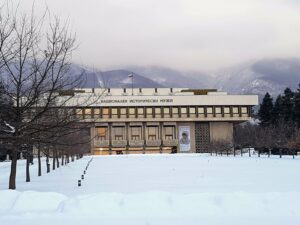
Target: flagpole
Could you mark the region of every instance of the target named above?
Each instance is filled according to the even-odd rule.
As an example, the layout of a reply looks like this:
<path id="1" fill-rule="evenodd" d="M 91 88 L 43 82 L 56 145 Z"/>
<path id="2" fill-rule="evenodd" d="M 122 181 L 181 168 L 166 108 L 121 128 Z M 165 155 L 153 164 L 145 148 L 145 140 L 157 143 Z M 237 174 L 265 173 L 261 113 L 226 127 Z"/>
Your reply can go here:
<path id="1" fill-rule="evenodd" d="M 133 95 L 133 73 L 131 73 L 132 85 L 132 97 Z"/>
<path id="2" fill-rule="evenodd" d="M 128 73 L 128 77 L 131 78 L 131 82 L 132 96 L 133 94 L 133 73 L 132 71 L 129 75 Z"/>

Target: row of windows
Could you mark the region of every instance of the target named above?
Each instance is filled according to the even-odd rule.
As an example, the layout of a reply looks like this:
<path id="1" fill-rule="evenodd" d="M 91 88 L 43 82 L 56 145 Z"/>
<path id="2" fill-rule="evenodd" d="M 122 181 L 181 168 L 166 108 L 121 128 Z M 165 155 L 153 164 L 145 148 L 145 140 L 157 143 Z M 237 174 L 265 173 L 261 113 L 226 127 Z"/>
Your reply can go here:
<path id="1" fill-rule="evenodd" d="M 159 132 L 159 127 L 157 126 L 148 126 L 146 127 L 145 128 L 146 136 L 147 140 L 158 140 L 160 135 Z M 112 127 L 111 139 L 114 140 L 126 140 L 125 133 L 125 127 Z M 137 126 L 135 127 L 131 127 L 129 128 L 130 140 L 142 140 L 143 138 L 143 133 L 142 128 L 141 126 Z M 174 126 L 166 126 L 164 127 L 163 128 L 163 138 L 166 140 L 170 140 L 175 139 L 176 135 L 176 131 Z M 108 127 L 97 127 L 96 130 L 96 140 L 108 140 L 109 136 Z"/>
<path id="2" fill-rule="evenodd" d="M 205 116 L 209 117 L 214 116 L 218 117 L 219 116 L 249 116 L 249 107 L 245 106 L 225 106 L 221 107 L 216 107 L 121 107 L 119 108 L 115 107 L 111 108 L 107 107 L 97 108 L 83 108 L 77 109 L 76 114 L 79 118 L 83 119 L 98 118 L 145 118 L 165 118 L 188 117 Z"/>

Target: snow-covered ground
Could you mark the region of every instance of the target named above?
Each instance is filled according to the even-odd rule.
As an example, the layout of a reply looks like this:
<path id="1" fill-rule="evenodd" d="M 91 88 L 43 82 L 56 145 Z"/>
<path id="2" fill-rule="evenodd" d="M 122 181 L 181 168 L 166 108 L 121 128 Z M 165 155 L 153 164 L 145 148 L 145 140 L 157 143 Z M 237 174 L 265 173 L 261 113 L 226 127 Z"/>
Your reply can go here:
<path id="1" fill-rule="evenodd" d="M 17 191 L 6 190 L 9 173 L 9 163 L 0 163 L 0 224 L 25 225 L 70 224 L 101 224 L 136 225 L 134 224 L 153 225 L 225 224 L 285 225 L 300 225 L 300 158 L 285 157 L 280 160 L 277 155 L 271 158 L 213 156 L 194 154 L 178 154 L 176 155 L 143 155 L 99 156 L 93 158 L 81 187 L 77 187 L 77 182 L 91 157 L 85 157 L 40 177 L 37 176 L 37 162 L 31 168 L 32 183 L 25 183 L 25 161 L 19 161 L 17 180 Z"/>

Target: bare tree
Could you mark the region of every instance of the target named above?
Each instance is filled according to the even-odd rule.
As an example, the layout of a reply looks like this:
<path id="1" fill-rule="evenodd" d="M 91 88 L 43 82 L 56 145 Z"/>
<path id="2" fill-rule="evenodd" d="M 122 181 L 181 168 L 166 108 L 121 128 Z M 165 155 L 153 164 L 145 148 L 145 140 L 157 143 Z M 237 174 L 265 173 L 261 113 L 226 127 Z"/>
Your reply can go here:
<path id="1" fill-rule="evenodd" d="M 211 155 L 212 155 L 214 151 L 217 156 L 218 153 L 222 155 L 225 154 L 228 156 L 232 152 L 233 148 L 232 143 L 226 140 L 213 140 L 209 143 L 209 147 Z"/>
<path id="2" fill-rule="evenodd" d="M 288 143 L 291 138 L 292 138 L 296 131 L 296 127 L 294 124 L 281 120 L 280 120 L 277 125 L 277 126 L 272 127 L 272 143 L 271 147 L 279 151 L 280 158 L 282 157 L 284 149 L 286 152 L 288 149 Z"/>
<path id="3" fill-rule="evenodd" d="M 255 147 L 257 142 L 257 136 L 259 127 L 257 125 L 253 125 L 247 122 L 248 123 L 239 124 L 234 127 L 233 141 L 235 149 L 240 149 L 241 153 L 241 155 L 243 154 L 242 149 L 244 148 Z M 235 150 L 234 152 L 235 155 Z"/>
<path id="4" fill-rule="evenodd" d="M 64 108 L 67 101 L 74 97 L 74 95 L 65 95 L 61 99 L 61 94 L 68 90 L 79 87 L 82 81 L 80 76 L 73 77 L 68 74 L 71 56 L 75 48 L 75 35 L 71 33 L 67 23 L 61 23 L 59 18 L 50 16 L 47 12 L 44 16 L 39 18 L 35 17 L 33 9 L 30 14 L 22 14 L 17 10 L 12 10 L 10 7 L 6 6 L 0 9 L 0 63 L 1 83 L 3 84 L 4 94 L 10 98 L 14 103 L 12 111 L 13 116 L 11 120 L 5 123 L 14 131 L 0 137 L 13 144 L 11 149 L 12 157 L 9 184 L 10 189 L 16 189 L 16 183 L 17 155 L 22 146 L 40 142 L 53 135 L 53 131 L 57 131 L 59 127 L 63 127 L 67 124 L 71 123 L 69 114 L 67 119 L 63 116 L 58 118 L 54 124 L 48 122 L 51 115 L 51 110 Z M 50 18 L 50 23 L 46 25 L 44 24 L 46 16 Z M 74 108 L 69 108 L 68 113 L 74 113 Z"/>
<path id="5" fill-rule="evenodd" d="M 253 132 L 254 138 L 254 145 L 253 145 L 258 151 L 258 155 L 259 157 L 262 151 L 264 153 L 266 150 L 268 154 L 268 157 L 270 157 L 273 144 L 274 140 L 273 139 L 274 127 L 268 126 L 270 127 L 265 127 L 257 126 L 254 133 Z"/>
<path id="6" fill-rule="evenodd" d="M 243 126 L 239 125 L 235 128 L 234 139 L 235 146 L 241 148 L 250 147 L 254 147 L 258 152 L 258 156 L 260 156 L 260 153 L 267 151 L 269 158 L 272 152 L 279 155 L 281 159 L 283 154 L 290 154 L 290 153 L 294 154 L 292 149 L 290 149 L 289 144 L 296 140 L 297 135 L 296 126 L 292 123 L 287 122 L 283 121 L 279 121 L 276 125 L 265 126 L 263 127 L 258 125 L 254 125 L 248 124 Z"/>
<path id="7" fill-rule="evenodd" d="M 292 153 L 294 159 L 296 153 L 299 151 L 300 151 L 300 130 L 297 130 L 294 134 L 288 141 L 287 145 L 289 149 Z"/>

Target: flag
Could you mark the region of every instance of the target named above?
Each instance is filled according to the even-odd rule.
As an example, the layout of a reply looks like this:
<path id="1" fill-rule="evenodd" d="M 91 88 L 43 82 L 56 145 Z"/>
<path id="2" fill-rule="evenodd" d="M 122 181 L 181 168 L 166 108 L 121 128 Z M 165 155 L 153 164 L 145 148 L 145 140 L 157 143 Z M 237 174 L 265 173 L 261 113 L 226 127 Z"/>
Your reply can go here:
<path id="1" fill-rule="evenodd" d="M 127 76 L 131 78 L 132 76 L 133 78 L 133 73 L 131 73 Z"/>

